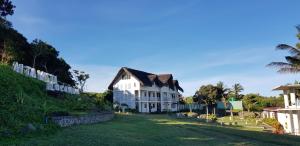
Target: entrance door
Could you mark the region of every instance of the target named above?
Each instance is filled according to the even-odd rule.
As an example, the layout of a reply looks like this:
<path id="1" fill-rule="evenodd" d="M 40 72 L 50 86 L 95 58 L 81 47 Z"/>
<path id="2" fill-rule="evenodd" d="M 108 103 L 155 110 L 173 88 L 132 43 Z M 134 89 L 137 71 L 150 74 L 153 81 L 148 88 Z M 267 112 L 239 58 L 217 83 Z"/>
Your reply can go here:
<path id="1" fill-rule="evenodd" d="M 159 101 L 157 104 L 157 112 L 161 112 L 161 103 Z"/>

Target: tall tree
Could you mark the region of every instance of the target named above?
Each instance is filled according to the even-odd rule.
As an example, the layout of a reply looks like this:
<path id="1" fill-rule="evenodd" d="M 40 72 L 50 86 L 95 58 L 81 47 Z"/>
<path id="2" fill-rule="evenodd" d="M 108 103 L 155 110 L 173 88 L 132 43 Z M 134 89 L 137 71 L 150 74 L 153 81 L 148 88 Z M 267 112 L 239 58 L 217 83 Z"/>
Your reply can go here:
<path id="1" fill-rule="evenodd" d="M 10 0 L 0 0 L 0 21 L 1 27 L 3 26 L 8 28 L 12 26 L 11 22 L 9 22 L 6 18 L 6 16 L 11 15 L 15 14 L 14 13 L 14 9 L 15 7 Z"/>
<path id="2" fill-rule="evenodd" d="M 194 102 L 193 97 L 187 97 L 184 99 L 185 103 L 189 105 L 190 112 L 192 112 L 192 105 Z"/>
<path id="3" fill-rule="evenodd" d="M 89 78 L 89 74 L 87 74 L 83 71 L 74 70 L 74 72 L 73 70 L 75 78 L 77 82 L 76 84 L 80 87 L 79 88 L 80 92 L 82 93 L 84 89 L 84 87 L 88 78 Z"/>
<path id="4" fill-rule="evenodd" d="M 42 41 L 42 40 L 35 39 L 30 45 L 31 45 L 31 51 L 32 49 L 31 53 L 33 61 L 32 62 L 32 67 L 35 68 L 36 66 L 36 62 L 37 58 L 43 55 L 47 56 L 46 55 L 48 54 L 49 50 L 48 46 L 50 46 L 47 43 Z"/>
<path id="5" fill-rule="evenodd" d="M 243 101 L 244 106 L 248 111 L 249 113 L 250 111 L 250 109 L 251 111 L 257 102 L 257 100 L 260 96 L 256 94 L 248 94 L 246 95 L 245 95 L 242 101 Z"/>
<path id="6" fill-rule="evenodd" d="M 275 48 L 278 50 L 285 50 L 289 51 L 290 55 L 285 57 L 286 62 L 272 62 L 266 66 L 270 67 L 274 67 L 278 68 L 278 72 L 281 73 L 300 73 L 300 42 L 298 42 L 295 47 L 285 44 L 280 44 Z M 296 28 L 298 32 L 297 36 L 299 41 L 300 41 L 300 26 L 299 24 Z"/>
<path id="7" fill-rule="evenodd" d="M 218 90 L 220 95 L 221 95 L 223 99 L 224 101 L 227 97 L 230 91 L 230 89 L 228 88 L 226 88 L 225 84 L 221 81 L 219 81 L 216 86 L 219 90 Z"/>
<path id="8" fill-rule="evenodd" d="M 235 98 L 240 99 L 242 98 L 239 93 L 243 91 L 244 89 L 242 85 L 238 83 L 237 83 L 233 85 L 231 93 L 232 92 L 234 94 Z"/>
<path id="9" fill-rule="evenodd" d="M 200 103 L 204 103 L 206 106 L 206 110 L 207 118 L 208 120 L 208 109 L 210 105 L 210 107 L 215 106 L 216 102 L 221 98 L 221 95 L 220 95 L 217 87 L 212 85 L 203 85 L 205 86 L 201 86 L 199 90 L 197 90 L 194 96 L 196 102 L 197 100 L 199 104 Z"/>

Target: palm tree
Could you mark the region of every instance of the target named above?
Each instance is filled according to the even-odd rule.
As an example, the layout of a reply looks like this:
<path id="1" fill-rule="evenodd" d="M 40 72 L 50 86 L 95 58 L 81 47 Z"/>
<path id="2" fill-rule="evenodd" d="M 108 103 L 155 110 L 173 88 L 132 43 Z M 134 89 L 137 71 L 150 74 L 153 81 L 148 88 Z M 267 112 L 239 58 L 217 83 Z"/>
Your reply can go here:
<path id="1" fill-rule="evenodd" d="M 233 85 L 232 89 L 233 95 L 234 93 L 235 98 L 240 98 L 240 97 L 239 93 L 243 91 L 244 89 L 242 85 L 238 83 L 237 83 Z"/>
<path id="2" fill-rule="evenodd" d="M 216 86 L 219 90 L 219 93 L 222 97 L 225 102 L 225 98 L 226 100 L 228 93 L 229 95 L 230 89 L 225 87 L 225 84 L 221 81 L 219 81 Z"/>
<path id="3" fill-rule="evenodd" d="M 292 55 L 290 56 L 285 56 L 286 62 L 272 62 L 266 66 L 271 67 L 275 67 L 279 68 L 278 71 L 280 73 L 300 73 L 300 43 L 297 43 L 295 47 L 285 44 L 279 44 L 276 48 L 276 49 L 281 50 L 287 50 Z M 297 27 L 296 25 L 297 32 L 298 30 L 298 34 L 297 36 L 300 41 L 300 25 L 298 25 Z"/>

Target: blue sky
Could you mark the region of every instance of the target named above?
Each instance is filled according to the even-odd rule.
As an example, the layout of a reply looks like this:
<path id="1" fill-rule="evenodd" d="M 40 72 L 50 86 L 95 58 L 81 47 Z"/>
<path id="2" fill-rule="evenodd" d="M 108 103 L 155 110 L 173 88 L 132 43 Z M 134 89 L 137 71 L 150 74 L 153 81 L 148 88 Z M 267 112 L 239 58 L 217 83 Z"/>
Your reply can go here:
<path id="1" fill-rule="evenodd" d="M 275 46 L 280 43 L 287 43 L 293 45 L 297 42 L 295 25 L 300 24 L 299 6 L 300 0 L 294 0 L 188 0 L 108 0 L 104 1 L 100 0 L 14 0 L 13 2 L 16 6 L 15 14 L 9 18 L 15 28 L 31 41 L 37 37 L 53 45 L 60 51 L 60 55 L 75 69 L 83 70 L 91 74 L 86 88 L 90 91 L 104 91 L 120 67 L 125 66 L 155 73 L 172 73 L 175 78 L 179 80 L 185 91 L 183 95 L 193 95 L 196 89 L 205 84 L 214 84 L 219 81 L 223 81 L 230 87 L 237 82 L 242 84 L 245 88 L 244 93 L 259 93 L 263 95 L 279 95 L 271 89 L 276 86 L 299 80 L 300 75 L 290 74 L 278 74 L 275 69 L 265 67 L 270 61 L 283 61 L 288 52 L 280 51 L 275 51 Z"/>

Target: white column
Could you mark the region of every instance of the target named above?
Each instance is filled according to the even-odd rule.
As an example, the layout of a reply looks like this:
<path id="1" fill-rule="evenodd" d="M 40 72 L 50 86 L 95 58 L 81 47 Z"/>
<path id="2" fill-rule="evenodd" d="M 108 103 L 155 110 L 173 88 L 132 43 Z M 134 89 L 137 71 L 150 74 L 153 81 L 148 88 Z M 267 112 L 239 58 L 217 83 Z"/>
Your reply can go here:
<path id="1" fill-rule="evenodd" d="M 296 97 L 295 93 L 290 93 L 291 101 L 291 107 L 295 108 L 296 106 Z"/>
<path id="2" fill-rule="evenodd" d="M 293 132 L 298 135 L 299 133 L 299 125 L 298 118 L 298 114 L 292 114 L 293 120 Z"/>
<path id="3" fill-rule="evenodd" d="M 284 94 L 284 98 L 285 108 L 288 108 L 289 104 L 288 94 Z"/>

